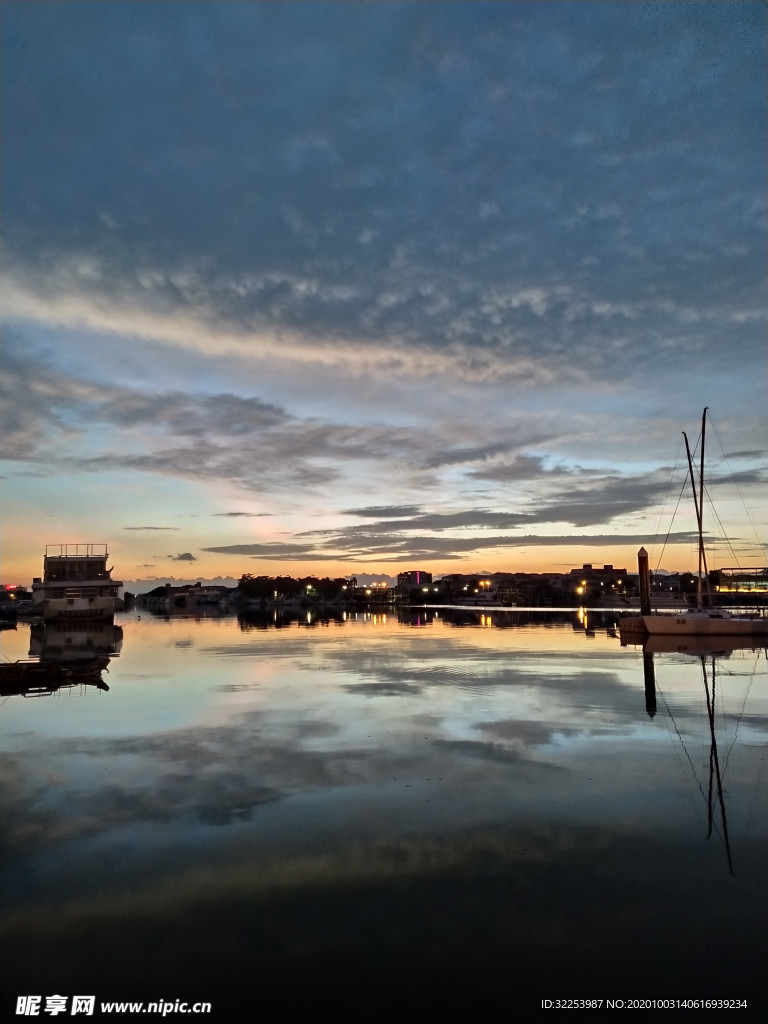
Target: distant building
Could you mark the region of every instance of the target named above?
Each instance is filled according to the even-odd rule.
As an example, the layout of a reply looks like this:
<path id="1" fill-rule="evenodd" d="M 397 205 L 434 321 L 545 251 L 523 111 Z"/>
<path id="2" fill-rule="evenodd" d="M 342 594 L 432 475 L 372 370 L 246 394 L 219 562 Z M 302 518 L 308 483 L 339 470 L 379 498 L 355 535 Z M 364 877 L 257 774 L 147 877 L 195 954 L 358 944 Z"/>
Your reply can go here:
<path id="1" fill-rule="evenodd" d="M 401 592 L 406 592 L 432 584 L 432 573 L 424 570 L 411 570 L 405 572 L 399 573 L 397 579 L 397 586 Z"/>
<path id="2" fill-rule="evenodd" d="M 612 580 L 616 577 L 626 577 L 628 571 L 624 568 L 616 568 L 611 564 L 606 564 L 599 568 L 594 566 L 590 563 L 586 563 L 580 568 L 575 568 L 569 571 L 569 576 L 583 576 L 588 579 L 604 579 L 609 578 Z"/>
<path id="3" fill-rule="evenodd" d="M 141 596 L 141 603 L 150 608 L 158 609 L 183 608 L 194 605 L 215 605 L 219 606 L 233 596 L 236 590 L 223 585 L 204 585 L 199 581 L 193 584 L 185 584 L 178 586 L 167 584 L 159 586 Z"/>
<path id="4" fill-rule="evenodd" d="M 0 611 L 10 612 L 31 605 L 32 594 L 25 586 L 18 584 L 0 584 Z"/>
<path id="5" fill-rule="evenodd" d="M 737 567 L 725 567 L 710 572 L 710 581 L 717 591 L 723 593 L 735 592 L 762 593 L 768 592 L 768 567 L 758 567 L 745 568 Z"/>
<path id="6" fill-rule="evenodd" d="M 612 583 L 623 582 L 627 576 L 627 570 L 624 568 L 616 568 L 611 564 L 607 564 L 599 568 L 588 563 L 583 565 L 580 569 L 576 568 L 571 570 L 568 575 L 571 579 L 576 578 L 587 582 Z"/>
<path id="7" fill-rule="evenodd" d="M 586 563 L 579 569 L 571 569 L 567 577 L 571 588 L 580 598 L 604 596 L 608 593 L 621 594 L 626 586 L 628 574 L 626 568 L 616 568 L 611 564 L 605 564 L 600 568 L 594 566 L 590 563 Z"/>

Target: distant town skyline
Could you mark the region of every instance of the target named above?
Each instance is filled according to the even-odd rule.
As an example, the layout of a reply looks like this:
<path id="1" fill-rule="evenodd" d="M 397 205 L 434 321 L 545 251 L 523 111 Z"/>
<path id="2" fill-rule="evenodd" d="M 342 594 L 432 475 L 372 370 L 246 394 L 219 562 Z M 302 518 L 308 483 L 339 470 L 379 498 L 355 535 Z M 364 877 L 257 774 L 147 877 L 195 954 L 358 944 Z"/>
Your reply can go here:
<path id="1" fill-rule="evenodd" d="M 400 576 L 411 574 L 415 571 L 411 569 L 392 576 L 386 574 L 354 573 L 333 574 L 328 572 L 292 574 L 283 571 L 242 573 L 237 576 L 219 576 L 208 578 L 198 576 L 186 577 L 169 576 L 140 578 L 121 581 L 125 592 L 140 595 L 165 587 L 185 587 L 206 586 L 236 588 L 243 576 L 250 575 L 256 578 L 279 579 L 316 577 L 320 579 L 355 579 L 359 587 L 398 588 Z M 427 566 L 420 570 L 429 574 L 429 582 L 438 583 L 445 578 L 459 576 L 496 579 L 509 576 L 549 579 L 553 577 L 578 578 L 581 569 L 590 578 L 601 576 L 604 569 L 631 579 L 638 575 L 638 564 L 619 565 L 599 562 L 590 564 L 583 563 L 561 571 L 496 570 L 491 568 L 476 570 L 465 568 L 457 571 L 454 563 L 451 572 L 439 574 L 431 572 Z M 674 579 L 679 576 L 696 575 L 686 570 L 672 570 L 662 567 L 651 570 L 651 575 L 658 580 Z M 19 587 L 25 589 L 29 587 L 29 579 L 2 579 L 0 585 L 13 590 Z"/>
<path id="2" fill-rule="evenodd" d="M 30 3 L 3 0 L 1 59 L 3 519 L 0 578 L 23 583 L 40 574 L 46 543 L 107 542 L 117 578 L 130 581 L 238 578 L 242 573 L 393 578 L 403 569 L 423 567 L 433 572 L 564 572 L 585 562 L 635 567 L 637 548 L 647 546 L 653 569 L 696 570 L 696 525 L 683 480 L 682 429 L 695 441 L 703 406 L 710 406 L 708 490 L 731 542 L 713 547 L 714 566 L 767 564 L 766 352 L 766 5 L 749 2 L 357 3 Z M 708 512 L 707 532 L 720 536 L 720 523 Z"/>

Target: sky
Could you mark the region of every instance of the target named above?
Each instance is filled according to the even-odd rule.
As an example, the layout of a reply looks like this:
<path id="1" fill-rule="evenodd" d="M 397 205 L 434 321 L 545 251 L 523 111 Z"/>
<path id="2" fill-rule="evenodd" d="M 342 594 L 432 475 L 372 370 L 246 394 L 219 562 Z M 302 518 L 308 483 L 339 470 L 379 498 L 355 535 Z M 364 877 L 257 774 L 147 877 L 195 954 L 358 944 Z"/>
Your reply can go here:
<path id="1" fill-rule="evenodd" d="M 766 380 L 766 5 L 761 2 L 318 2 L 3 2 L 1 7 L 2 493 L 1 579 L 27 583 L 41 572 L 44 545 L 65 542 L 107 542 L 116 576 L 127 581 L 236 578 L 243 574 L 391 577 L 402 570 L 562 572 L 586 562 L 634 567 L 639 546 L 650 549 L 652 568 L 695 569 L 695 522 L 687 495 L 675 516 L 685 464 L 681 430 L 696 444 L 703 406 L 709 406 L 708 490 L 732 546 L 712 540 L 711 564 L 766 565 Z"/>

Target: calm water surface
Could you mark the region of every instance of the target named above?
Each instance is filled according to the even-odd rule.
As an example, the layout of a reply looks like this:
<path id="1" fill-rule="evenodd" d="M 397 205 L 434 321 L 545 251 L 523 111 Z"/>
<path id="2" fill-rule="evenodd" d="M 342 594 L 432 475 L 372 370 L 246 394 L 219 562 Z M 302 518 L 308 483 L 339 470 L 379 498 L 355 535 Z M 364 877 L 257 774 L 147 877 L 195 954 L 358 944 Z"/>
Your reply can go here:
<path id="1" fill-rule="evenodd" d="M 737 650 L 716 658 L 620 647 L 607 615 L 457 612 L 421 610 L 407 617 L 365 615 L 329 622 L 172 618 L 124 615 L 122 648 L 103 676 L 109 690 L 84 685 L 37 698 L 0 697 L 3 1003 L 12 1013 L 17 994 L 96 994 L 99 999 L 207 999 L 222 1016 L 246 1005 L 261 1019 L 301 1019 L 325 1012 L 340 1020 L 370 1020 L 463 1007 L 479 1019 L 538 1005 L 544 997 L 749 996 L 751 1010 L 766 987 L 768 682 L 765 651 Z M 3 661 L 29 657 L 30 628 L 2 633 Z"/>

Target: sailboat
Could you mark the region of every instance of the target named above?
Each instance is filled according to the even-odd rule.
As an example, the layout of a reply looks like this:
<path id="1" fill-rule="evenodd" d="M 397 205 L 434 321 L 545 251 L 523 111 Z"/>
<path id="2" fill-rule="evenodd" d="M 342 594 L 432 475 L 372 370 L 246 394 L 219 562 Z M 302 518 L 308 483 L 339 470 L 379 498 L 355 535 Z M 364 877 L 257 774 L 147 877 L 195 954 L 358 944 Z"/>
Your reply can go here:
<path id="1" fill-rule="evenodd" d="M 697 607 L 681 613 L 642 613 L 641 618 L 646 631 L 651 635 L 706 635 L 739 636 L 768 635 L 768 617 L 757 615 L 735 615 L 724 609 L 712 606 L 703 533 L 704 461 L 704 450 L 707 406 L 702 414 L 700 465 L 698 487 L 687 435 L 683 432 L 686 449 L 698 531 Z M 707 581 L 707 601 L 705 607 L 702 580 Z"/>

